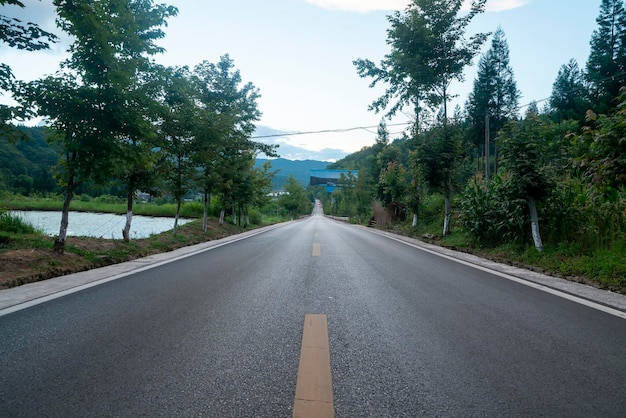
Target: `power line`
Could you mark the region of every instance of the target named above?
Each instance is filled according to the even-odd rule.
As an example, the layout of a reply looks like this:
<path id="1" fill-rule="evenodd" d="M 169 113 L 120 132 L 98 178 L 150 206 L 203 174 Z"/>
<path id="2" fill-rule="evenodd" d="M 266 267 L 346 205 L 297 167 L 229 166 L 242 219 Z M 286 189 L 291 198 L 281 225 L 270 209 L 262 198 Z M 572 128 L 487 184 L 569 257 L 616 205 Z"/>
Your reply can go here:
<path id="1" fill-rule="evenodd" d="M 332 133 L 343 133 L 358 130 L 364 130 L 370 133 L 376 134 L 368 129 L 378 128 L 379 125 L 375 125 L 373 126 L 363 126 L 347 128 L 339 129 L 330 129 L 314 131 L 296 132 L 266 135 L 252 136 L 251 139 L 269 138 L 290 136 L 303 135 L 315 134 Z M 405 122 L 403 123 L 398 123 L 386 125 L 387 126 L 404 126 L 412 124 L 412 122 Z"/>
<path id="2" fill-rule="evenodd" d="M 358 130 L 363 130 L 373 134 L 377 133 L 369 130 L 370 129 L 378 128 L 379 125 L 375 125 L 371 126 L 362 126 L 339 129 L 328 129 L 315 131 L 293 132 L 287 132 L 279 134 L 252 136 L 251 139 L 273 138 L 278 137 L 295 136 L 315 134 L 334 133 L 343 133 Z M 516 110 L 520 110 L 533 104 L 538 104 L 549 100 L 551 96 L 537 100 L 533 100 L 529 103 L 517 106 Z M 617 77 L 626 76 L 626 71 L 618 74 L 606 77 L 598 82 L 601 83 Z M 402 123 L 388 124 L 387 127 L 400 126 L 405 126 L 410 125 L 414 122 L 404 122 Z M 398 134 L 403 132 L 398 132 L 396 133 L 391 133 L 390 135 Z"/>

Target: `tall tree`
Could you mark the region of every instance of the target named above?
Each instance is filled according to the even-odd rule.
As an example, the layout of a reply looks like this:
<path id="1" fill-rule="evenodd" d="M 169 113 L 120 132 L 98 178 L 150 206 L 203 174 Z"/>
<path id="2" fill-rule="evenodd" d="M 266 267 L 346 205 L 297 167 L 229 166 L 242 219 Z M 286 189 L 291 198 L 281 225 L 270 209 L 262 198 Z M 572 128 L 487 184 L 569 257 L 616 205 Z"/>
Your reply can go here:
<path id="1" fill-rule="evenodd" d="M 111 156 L 115 153 L 115 143 L 107 127 L 110 121 L 100 105 L 108 96 L 95 90 L 89 86 L 82 84 L 74 73 L 67 73 L 32 82 L 25 86 L 19 95 L 20 100 L 30 106 L 36 106 L 38 114 L 46 116 L 53 133 L 49 139 L 62 147 L 62 159 L 57 166 L 56 177 L 59 184 L 63 186 L 64 196 L 59 235 L 55 238 L 54 250 L 60 253 L 64 251 L 68 225 L 70 203 L 77 188 L 90 179 L 97 184 L 103 184 L 109 181 L 112 174 Z"/>
<path id="2" fill-rule="evenodd" d="M 398 219 L 404 211 L 405 204 L 403 201 L 407 192 L 408 183 L 407 178 L 408 174 L 406 169 L 402 164 L 397 161 L 390 161 L 383 169 L 380 174 L 381 201 L 385 207 L 392 209 L 392 219 Z"/>
<path id="3" fill-rule="evenodd" d="M 600 11 L 596 21 L 599 27 L 593 32 L 590 44 L 590 54 L 587 62 L 586 71 L 590 87 L 591 96 L 596 112 L 605 113 L 615 106 L 614 100 L 619 94 L 619 89 L 626 84 L 626 11 L 623 0 L 601 0 Z"/>
<path id="4" fill-rule="evenodd" d="M 488 176 L 489 166 L 489 160 L 491 144 L 496 133 L 503 127 L 506 122 L 518 114 L 518 104 L 521 93 L 517 87 L 514 77 L 514 73 L 509 61 L 509 50 L 504 31 L 499 26 L 494 34 L 490 48 L 479 60 L 477 76 L 474 82 L 473 89 L 469 96 L 467 107 L 468 115 L 474 126 L 474 132 L 478 134 L 474 136 L 476 146 L 484 142 L 485 170 L 486 177 Z M 497 172 L 497 149 L 494 149 L 494 172 Z"/>
<path id="5" fill-rule="evenodd" d="M 549 167 L 545 162 L 545 156 L 548 155 L 545 131 L 546 122 L 538 115 L 529 113 L 524 120 L 519 121 L 515 120 L 508 123 L 498 137 L 502 151 L 502 162 L 503 168 L 509 175 L 512 188 L 512 199 L 522 199 L 526 201 L 530 218 L 531 232 L 534 244 L 538 251 L 543 251 L 543 244 L 540 232 L 537 203 L 546 197 L 554 186 L 554 181 L 549 172 Z"/>
<path id="6" fill-rule="evenodd" d="M 458 122 L 448 125 L 441 124 L 419 135 L 416 140 L 417 144 L 416 149 L 412 154 L 414 170 L 415 173 L 429 185 L 431 189 L 444 193 L 444 214 L 443 235 L 448 235 L 450 231 L 451 211 L 451 195 L 456 186 L 455 181 L 462 149 L 462 131 Z"/>
<path id="7" fill-rule="evenodd" d="M 472 19 L 478 14 L 484 11 L 486 0 L 472 0 L 470 12 L 459 14 L 464 0 L 413 0 L 403 12 L 396 12 L 388 18 L 391 26 L 387 33 L 388 40 L 391 50 L 378 67 L 372 61 L 359 59 L 354 62 L 361 77 L 373 77 L 372 86 L 381 81 L 386 82 L 389 86 L 385 94 L 372 104 L 371 108 L 377 111 L 388 107 L 390 100 L 396 98 L 397 102 L 390 108 L 389 114 L 393 114 L 407 104 L 414 107 L 417 119 L 416 125 L 419 126 L 420 103 L 424 101 L 430 107 L 442 106 L 441 115 L 447 121 L 447 105 L 452 96 L 449 90 L 450 83 L 455 80 L 462 80 L 464 68 L 469 65 L 489 34 L 479 33 L 466 39 L 465 32 Z"/>
<path id="8" fill-rule="evenodd" d="M 221 193 L 223 205 L 229 204 L 234 208 L 236 199 L 237 183 L 243 181 L 245 173 L 249 172 L 251 166 L 249 162 L 253 160 L 257 152 L 263 152 L 269 156 L 276 156 L 275 147 L 253 141 L 249 139 L 256 128 L 254 124 L 261 116 L 257 102 L 260 95 L 257 88 L 251 83 L 242 84 L 240 71 L 235 69 L 233 60 L 225 54 L 216 65 L 205 60 L 194 68 L 194 73 L 198 80 L 199 98 L 202 108 L 200 117 L 205 125 L 197 135 L 196 157 L 201 163 L 200 183 L 204 192 L 205 212 L 212 192 Z M 223 222 L 223 215 L 226 207 L 223 207 L 219 222 Z"/>
<path id="9" fill-rule="evenodd" d="M 137 162 L 145 161 L 151 149 L 143 138 L 144 133 L 154 129 L 146 111 L 150 106 L 145 93 L 147 86 L 151 86 L 149 56 L 163 50 L 153 43 L 165 35 L 159 28 L 165 24 L 165 19 L 176 14 L 178 9 L 164 5 L 153 6 L 152 0 L 122 0 L 98 1 L 76 0 L 53 0 L 58 13 L 57 25 L 75 39 L 68 50 L 71 55 L 62 65 L 66 70 L 64 74 L 31 83 L 24 89 L 22 97 L 38 105 L 40 115 L 48 117 L 57 131 L 66 155 L 65 190 L 64 207 L 59 235 L 55 241 L 55 250 L 62 253 L 65 243 L 69 205 L 77 184 L 94 177 L 111 179 L 113 175 L 126 179 L 135 177 Z M 128 240 L 132 213 L 132 194 L 136 190 L 133 183 L 126 183 L 130 195 L 124 237 Z M 150 168 L 143 163 L 141 172 L 148 173 Z M 139 144 L 141 149 L 130 146 Z"/>
<path id="10" fill-rule="evenodd" d="M 162 166 L 165 172 L 167 188 L 176 202 L 176 212 L 173 232 L 176 236 L 181 207 L 184 197 L 191 189 L 196 169 L 192 156 L 195 137 L 194 132 L 197 120 L 197 113 L 196 100 L 197 94 L 188 67 L 179 67 L 181 68 L 168 69 L 164 85 L 163 102 L 159 132 L 159 138 L 163 147 L 164 155 Z"/>
<path id="11" fill-rule="evenodd" d="M 588 94 L 585 82 L 585 76 L 579 67 L 575 59 L 571 59 L 568 63 L 561 66 L 552 87 L 552 91 L 549 102 L 550 110 L 553 119 L 557 122 L 565 120 L 584 120 L 584 116 L 586 111 L 590 105 L 587 99 Z"/>
<path id="12" fill-rule="evenodd" d="M 35 51 L 49 48 L 49 44 L 58 41 L 56 35 L 43 30 L 36 24 L 30 22 L 24 23 L 18 19 L 0 14 L 0 43 L 4 43 L 11 47 L 28 51 Z M 23 110 L 16 107 L 0 104 L 0 133 L 8 134 L 11 130 L 8 122 L 12 119 L 18 116 L 23 116 Z M 0 62 L 0 95 L 4 91 L 10 91 L 14 82 L 15 77 L 9 65 Z M 0 6 L 12 5 L 23 8 L 26 6 L 20 1 L 15 0 L 0 0 Z"/>

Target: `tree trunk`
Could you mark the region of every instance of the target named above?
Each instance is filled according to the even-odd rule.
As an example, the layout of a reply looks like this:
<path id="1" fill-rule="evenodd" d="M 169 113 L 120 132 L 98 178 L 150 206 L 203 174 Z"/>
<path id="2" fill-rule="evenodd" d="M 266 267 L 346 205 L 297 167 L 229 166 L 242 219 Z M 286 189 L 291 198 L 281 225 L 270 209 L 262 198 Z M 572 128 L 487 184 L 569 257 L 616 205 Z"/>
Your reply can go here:
<path id="1" fill-rule="evenodd" d="M 484 149 L 485 157 L 485 183 L 489 186 L 490 178 L 490 122 L 489 113 L 487 112 L 485 116 L 485 134 L 484 145 L 485 151 Z"/>
<path id="2" fill-rule="evenodd" d="M 543 246 L 540 234 L 539 228 L 539 224 L 537 211 L 536 204 L 534 197 L 528 197 L 528 204 L 530 213 L 531 221 L 531 231 L 535 247 L 539 252 L 543 251 Z"/>
<path id="3" fill-rule="evenodd" d="M 73 177 L 71 177 L 68 181 L 66 192 L 65 191 L 62 211 L 62 215 L 59 234 L 55 240 L 53 246 L 53 250 L 55 253 L 62 254 L 64 253 L 64 247 L 66 240 L 68 224 L 69 224 L 69 209 L 71 201 L 73 197 L 73 192 L 79 184 L 74 184 Z"/>
<path id="4" fill-rule="evenodd" d="M 206 233 L 208 228 L 208 208 L 210 200 L 208 191 L 206 189 L 204 192 L 204 199 L 203 214 L 202 229 L 204 233 Z"/>
<path id="5" fill-rule="evenodd" d="M 498 151 L 497 142 L 494 142 L 494 167 L 493 172 L 494 176 L 497 176 L 498 172 Z"/>
<path id="6" fill-rule="evenodd" d="M 450 234 L 450 225 L 451 213 L 450 190 L 449 186 L 447 186 L 445 192 L 444 190 L 445 200 L 445 213 L 444 217 L 443 236 L 446 236 Z"/>
<path id="7" fill-rule="evenodd" d="M 413 228 L 417 227 L 418 220 L 418 216 L 417 213 L 414 213 L 413 215 L 412 226 Z"/>
<path id="8" fill-rule="evenodd" d="M 233 225 L 237 225 L 237 216 L 236 211 L 235 204 L 233 201 L 232 206 L 232 217 L 233 217 L 232 221 Z"/>
<path id="9" fill-rule="evenodd" d="M 127 196 L 127 206 L 126 221 L 123 231 L 122 229 L 123 238 L 126 242 L 130 241 L 130 231 L 132 220 L 132 215 L 134 195 L 133 191 L 129 190 Z"/>
<path id="10" fill-rule="evenodd" d="M 219 223 L 221 225 L 225 224 L 224 223 L 225 212 L 225 208 L 222 208 L 220 212 Z"/>
<path id="11" fill-rule="evenodd" d="M 181 201 L 179 200 L 177 203 L 177 208 L 175 218 L 173 231 L 173 235 L 176 236 L 177 234 L 178 223 L 180 214 L 181 205 Z"/>

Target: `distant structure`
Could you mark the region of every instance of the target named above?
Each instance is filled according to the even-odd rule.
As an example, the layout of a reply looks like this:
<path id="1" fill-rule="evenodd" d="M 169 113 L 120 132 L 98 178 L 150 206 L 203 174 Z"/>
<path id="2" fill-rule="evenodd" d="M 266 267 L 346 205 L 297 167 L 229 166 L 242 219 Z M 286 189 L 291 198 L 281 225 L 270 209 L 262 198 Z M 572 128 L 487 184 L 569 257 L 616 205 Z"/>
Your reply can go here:
<path id="1" fill-rule="evenodd" d="M 310 170 L 310 186 L 326 186 L 326 191 L 330 192 L 334 191 L 337 186 L 342 187 L 339 183 L 342 174 L 345 176 L 352 175 L 356 178 L 358 178 L 358 170 L 329 170 L 326 169 L 322 170 Z"/>

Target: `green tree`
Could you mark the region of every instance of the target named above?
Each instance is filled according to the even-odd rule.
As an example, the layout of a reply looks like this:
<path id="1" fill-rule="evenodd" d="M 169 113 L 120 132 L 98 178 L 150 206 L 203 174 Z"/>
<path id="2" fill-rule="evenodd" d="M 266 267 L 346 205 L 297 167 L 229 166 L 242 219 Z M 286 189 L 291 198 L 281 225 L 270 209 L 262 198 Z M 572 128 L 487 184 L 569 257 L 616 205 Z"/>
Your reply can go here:
<path id="1" fill-rule="evenodd" d="M 451 198 L 453 191 L 458 187 L 455 180 L 457 176 L 463 147 L 462 148 L 463 133 L 458 123 L 445 125 L 441 124 L 419 135 L 416 140 L 417 146 L 412 154 L 415 171 L 418 175 L 417 180 L 422 179 L 431 189 L 442 192 L 444 196 L 444 214 L 443 235 L 449 235 L 452 209 Z"/>
<path id="2" fill-rule="evenodd" d="M 49 48 L 49 44 L 56 42 L 58 38 L 53 34 L 43 30 L 37 25 L 30 22 L 24 23 L 18 19 L 0 14 L 0 43 L 4 43 L 11 47 L 29 51 L 35 51 Z M 9 121 L 18 116 L 24 116 L 24 110 L 13 106 L 4 105 L 0 105 L 0 134 L 6 134 L 11 133 L 15 136 L 16 131 L 9 126 Z M 0 95 L 4 91 L 11 91 L 15 80 L 15 77 L 9 65 L 0 62 Z M 0 6 L 11 5 L 23 8 L 26 6 L 20 1 L 15 0 L 0 0 Z"/>
<path id="3" fill-rule="evenodd" d="M 469 65 L 488 35 L 481 33 L 465 39 L 465 30 L 473 18 L 484 10 L 485 0 L 472 0 L 470 11 L 458 17 L 464 0 L 413 0 L 403 12 L 396 12 L 388 18 L 391 26 L 387 33 L 388 40 L 391 50 L 378 67 L 370 60 L 359 59 L 354 62 L 360 77 L 373 77 L 372 88 L 380 81 L 386 82 L 389 86 L 385 94 L 372 104 L 370 108 L 377 111 L 387 108 L 393 98 L 397 100 L 388 113 L 391 116 L 406 105 L 411 105 L 415 111 L 417 131 L 422 101 L 431 107 L 443 106 L 442 112 L 443 118 L 447 119 L 447 103 L 452 97 L 449 91 L 450 83 L 454 80 L 462 80 L 464 68 Z"/>
<path id="4" fill-rule="evenodd" d="M 159 28 L 165 23 L 165 19 L 178 13 L 175 8 L 162 5 L 154 7 L 151 0 L 133 0 L 87 1 L 55 0 L 59 27 L 72 36 L 74 40 L 68 51 L 72 55 L 63 63 L 64 73 L 28 84 L 20 92 L 23 100 L 37 105 L 39 114 L 48 118 L 55 129 L 65 155 L 62 174 L 65 190 L 64 206 L 59 236 L 55 239 L 55 251 L 62 252 L 64 248 L 68 221 L 69 205 L 77 186 L 90 179 L 102 184 L 115 176 L 126 181 L 128 196 L 127 222 L 123 232 L 125 239 L 129 239 L 130 224 L 132 217 L 132 197 L 136 189 L 138 172 L 148 177 L 152 167 L 144 163 L 151 160 L 152 147 L 144 138 L 145 132 L 154 132 L 154 125 L 149 118 L 153 115 L 145 89 L 153 87 L 150 72 L 153 68 L 148 57 L 163 50 L 153 43 L 165 35 Z"/>
<path id="5" fill-rule="evenodd" d="M 596 21 L 599 27 L 593 32 L 590 44 L 590 54 L 587 61 L 586 70 L 594 109 L 599 113 L 605 113 L 615 106 L 614 100 L 619 94 L 619 89 L 626 84 L 626 11 L 622 0 L 601 0 L 600 11 Z"/>
<path id="6" fill-rule="evenodd" d="M 103 184 L 109 181 L 112 175 L 111 155 L 115 152 L 113 139 L 105 126 L 108 120 L 107 115 L 97 103 L 98 99 L 103 100 L 104 94 L 98 97 L 98 92 L 89 86 L 81 85 L 76 75 L 71 72 L 53 77 L 49 77 L 29 83 L 20 94 L 20 99 L 29 106 L 35 106 L 39 115 L 46 116 L 51 128 L 50 142 L 60 145 L 62 158 L 56 168 L 56 179 L 63 188 L 64 197 L 59 235 L 55 239 L 54 250 L 63 253 L 66 238 L 70 204 L 77 188 L 90 179 L 97 184 Z"/>
<path id="7" fill-rule="evenodd" d="M 250 82 L 243 84 L 240 72 L 235 69 L 234 62 L 228 55 L 223 55 L 217 64 L 205 61 L 194 67 L 194 74 L 198 80 L 199 98 L 201 109 L 199 118 L 202 122 L 196 136 L 195 160 L 200 168 L 199 183 L 203 190 L 206 209 L 211 194 L 215 192 L 221 194 L 222 210 L 219 222 L 223 222 L 226 207 L 230 206 L 235 211 L 238 199 L 237 193 L 248 188 L 237 186 L 247 181 L 256 153 L 262 152 L 269 156 L 276 156 L 275 147 L 249 140 L 255 129 L 254 123 L 261 117 L 257 102 L 260 95 L 258 89 Z"/>
<path id="8" fill-rule="evenodd" d="M 307 198 L 304 188 L 291 174 L 283 187 L 285 193 L 280 196 L 279 201 L 279 205 L 286 210 L 289 216 L 293 219 L 297 219 L 300 215 L 308 213 L 311 210 L 310 203 Z"/>
<path id="9" fill-rule="evenodd" d="M 580 169 L 589 184 L 602 193 L 608 196 L 626 188 L 626 88 L 623 88 L 618 99 L 619 102 L 614 113 L 610 115 L 598 115 L 592 111 L 587 112 L 587 125 L 583 130 L 582 134 L 574 136 L 574 141 L 578 149 L 578 154 L 573 160 L 576 167 Z"/>
<path id="10" fill-rule="evenodd" d="M 167 187 L 168 191 L 172 194 L 177 206 L 173 232 L 176 236 L 181 206 L 185 195 L 192 189 L 196 168 L 192 156 L 194 141 L 194 132 L 197 112 L 196 99 L 197 93 L 191 79 L 190 73 L 187 67 L 168 69 L 165 81 L 159 131 L 159 135 L 164 153 L 164 157 L 162 166 L 165 172 Z"/>
<path id="11" fill-rule="evenodd" d="M 475 146 L 480 149 L 480 142 L 484 143 L 485 169 L 485 178 L 489 177 L 489 159 L 492 140 L 497 132 L 503 127 L 506 122 L 517 115 L 518 102 L 521 94 L 517 87 L 512 69 L 509 62 L 509 49 L 503 29 L 499 26 L 492 39 L 491 48 L 479 59 L 477 77 L 474 81 L 473 89 L 469 96 L 466 108 L 469 117 L 474 127 Z M 497 147 L 494 151 L 494 173 L 497 173 Z"/>
<path id="12" fill-rule="evenodd" d="M 586 110 L 589 109 L 590 105 L 587 99 L 588 94 L 585 82 L 585 76 L 574 59 L 571 59 L 568 63 L 561 66 L 552 87 L 552 91 L 549 102 L 550 109 L 553 119 L 557 122 L 565 120 L 583 120 Z"/>
<path id="13" fill-rule="evenodd" d="M 384 206 L 393 210 L 392 216 L 394 220 L 401 218 L 404 212 L 405 204 L 404 200 L 407 193 L 408 183 L 407 170 L 402 164 L 397 161 L 392 161 L 387 163 L 386 167 L 380 172 L 381 200 Z"/>
<path id="14" fill-rule="evenodd" d="M 544 161 L 547 154 L 544 134 L 545 130 L 545 121 L 539 116 L 530 114 L 525 120 L 509 122 L 500 133 L 498 137 L 502 151 L 502 167 L 510 177 L 510 183 L 512 190 L 510 197 L 514 199 L 523 199 L 527 202 L 530 221 L 532 238 L 535 246 L 539 251 L 543 251 L 543 243 L 540 232 L 537 202 L 547 197 L 555 185 L 554 179 Z"/>

